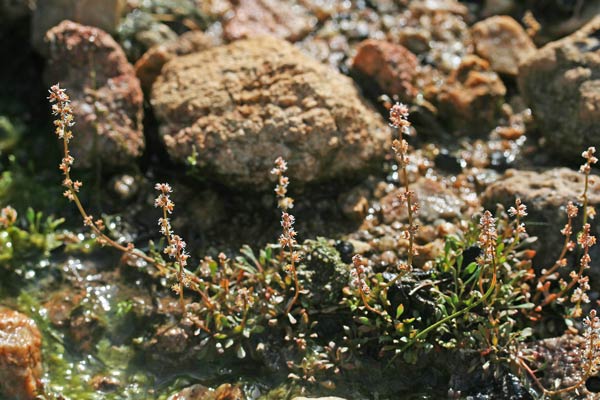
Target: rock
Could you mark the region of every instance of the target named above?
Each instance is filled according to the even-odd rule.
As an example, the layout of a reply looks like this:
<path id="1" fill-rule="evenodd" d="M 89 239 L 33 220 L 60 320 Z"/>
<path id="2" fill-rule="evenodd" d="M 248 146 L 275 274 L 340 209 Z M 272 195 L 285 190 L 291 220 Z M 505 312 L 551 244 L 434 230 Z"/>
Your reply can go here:
<path id="1" fill-rule="evenodd" d="M 42 342 L 41 335 L 34 321 L 25 315 L 7 308 L 0 308 L 0 393 L 10 399 L 19 400 L 32 400 L 36 397 L 41 386 L 42 364 L 41 346 Z"/>
<path id="2" fill-rule="evenodd" d="M 243 400 L 245 397 L 241 389 L 237 386 L 229 384 L 222 384 L 216 389 L 211 389 L 199 384 L 196 384 L 184 389 L 168 398 L 168 400 Z"/>
<path id="3" fill-rule="evenodd" d="M 176 58 L 165 65 L 161 75 L 153 86 L 151 101 L 157 118 L 161 121 L 160 134 L 172 159 L 184 163 L 190 155 L 196 154 L 197 165 L 209 171 L 211 177 L 215 177 L 228 186 L 243 185 L 263 189 L 272 185 L 269 174 L 276 156 L 283 156 L 289 163 L 288 176 L 297 184 L 326 180 L 334 177 L 358 175 L 388 151 L 391 131 L 379 117 L 362 101 L 350 79 L 306 56 L 286 41 L 264 37 L 259 39 L 243 40 L 190 55 Z"/>
<path id="4" fill-rule="evenodd" d="M 446 73 L 453 71 L 458 67 L 462 59 L 469 53 L 470 33 L 469 28 L 465 20 L 469 13 L 467 7 L 456 0 L 438 0 L 416 1 L 412 0 L 408 5 L 409 11 L 407 27 L 404 22 L 398 21 L 398 25 L 392 32 L 393 36 L 397 32 L 401 44 L 422 56 L 425 62 Z"/>
<path id="5" fill-rule="evenodd" d="M 154 82 L 159 75 L 163 67 L 168 61 L 177 56 L 198 52 L 209 48 L 213 46 L 212 41 L 202 32 L 196 30 L 185 33 L 175 40 L 159 45 L 153 47 L 146 52 L 135 64 L 135 70 L 138 77 L 145 92 L 149 93 Z"/>
<path id="6" fill-rule="evenodd" d="M 564 334 L 561 336 L 540 340 L 523 344 L 519 350 L 529 361 L 529 367 L 534 371 L 539 369 L 544 372 L 536 375 L 543 385 L 547 388 L 554 388 L 556 384 L 560 388 L 565 388 L 577 384 L 582 376 L 582 363 L 584 362 L 581 358 L 582 351 L 585 347 L 586 341 L 582 336 L 570 334 Z M 579 394 L 579 398 L 587 399 L 596 397 L 586 389 L 586 385 L 582 385 L 577 391 Z"/>
<path id="7" fill-rule="evenodd" d="M 28 16 L 31 11 L 31 5 L 29 0 L 0 0 L 0 22 L 4 26 L 8 23 L 15 21 Z"/>
<path id="8" fill-rule="evenodd" d="M 58 82 L 67 89 L 72 101 L 76 124 L 74 128 L 75 137 L 71 144 L 72 153 L 78 165 L 86 167 L 92 166 L 101 159 L 103 165 L 114 167 L 125 166 L 143 153 L 144 139 L 142 127 L 143 109 L 143 98 L 141 88 L 132 66 L 128 62 L 121 48 L 107 33 L 99 29 L 82 25 L 69 21 L 64 21 L 46 34 L 50 53 L 46 73 L 46 81 L 50 84 Z"/>
<path id="9" fill-rule="evenodd" d="M 545 44 L 550 41 L 559 39 L 571 34 L 581 28 L 587 23 L 600 14 L 600 2 L 594 1 L 549 0 L 538 0 L 532 10 L 538 19 L 542 29 L 535 36 L 536 42 Z"/>
<path id="10" fill-rule="evenodd" d="M 345 400 L 345 399 L 338 397 L 330 396 L 326 396 L 328 397 L 311 397 L 313 398 L 305 397 L 295 397 L 291 400 Z"/>
<path id="11" fill-rule="evenodd" d="M 461 209 L 464 203 L 458 196 L 449 189 L 443 186 L 442 182 L 426 178 L 421 178 L 409 188 L 415 192 L 420 207 L 418 215 L 419 219 L 425 222 L 432 222 L 438 219 L 451 219 L 461 215 Z M 404 192 L 404 188 L 397 188 L 381 199 L 381 209 L 384 223 L 390 224 L 396 221 L 406 221 L 408 217 L 406 206 L 400 204 L 398 198 L 399 194 Z"/>
<path id="12" fill-rule="evenodd" d="M 118 28 L 118 34 L 119 40 L 125 53 L 129 59 L 134 61 L 140 59 L 144 53 L 153 47 L 168 43 L 177 40 L 177 33 L 167 25 L 155 19 L 153 16 L 139 10 L 127 14 Z"/>
<path id="13" fill-rule="evenodd" d="M 583 149 L 600 142 L 600 16 L 598 16 L 580 30 L 565 38 L 548 44 L 527 58 L 519 67 L 518 85 L 526 101 L 530 107 L 550 150 L 562 158 L 577 159 Z"/>
<path id="14" fill-rule="evenodd" d="M 486 209 L 495 210 L 497 204 L 501 204 L 507 209 L 514 204 L 515 198 L 519 197 L 527 207 L 528 215 L 524 220 L 529 235 L 540 238 L 535 244 L 537 255 L 534 262 L 537 266 L 547 268 L 553 265 L 563 246 L 564 238 L 560 232 L 567 220 L 565 208 L 568 202 L 572 201 L 577 204 L 584 187 L 584 175 L 567 168 L 556 168 L 541 173 L 530 171 L 521 171 L 510 169 L 497 182 L 490 184 L 482 196 L 482 203 Z M 600 282 L 600 246 L 594 246 L 589 250 L 592 260 L 590 274 L 594 274 L 590 283 Z M 592 175 L 588 195 L 590 204 L 598 209 L 600 205 L 600 176 Z M 600 224 L 593 221 L 591 233 L 600 238 Z M 581 217 L 574 223 L 574 237 L 581 227 Z"/>
<path id="15" fill-rule="evenodd" d="M 507 16 L 494 16 L 481 21 L 475 24 L 471 30 L 471 35 L 475 48 L 476 53 L 481 57 L 489 62 L 492 69 L 499 73 L 516 76 L 518 72 L 518 66 L 520 62 L 535 52 L 536 48 L 533 42 L 520 24 L 511 17 Z"/>
<path id="16" fill-rule="evenodd" d="M 483 8 L 480 13 L 485 17 L 504 14 L 512 14 L 517 8 L 515 0 L 484 0 Z"/>
<path id="17" fill-rule="evenodd" d="M 496 121 L 500 114 L 502 101 L 506 93 L 506 89 L 501 79 L 490 67 L 488 62 L 476 56 L 471 55 L 464 58 L 459 67 L 452 72 L 437 96 L 440 115 L 449 121 L 454 128 L 463 134 L 480 133 L 487 133 L 496 125 Z"/>
<path id="18" fill-rule="evenodd" d="M 463 4 L 456 0 L 427 0 L 425 1 L 412 1 L 410 6 L 413 11 L 417 11 L 424 14 L 427 13 L 449 13 L 463 16 L 463 17 L 467 16 L 469 11 L 467 7 Z"/>
<path id="19" fill-rule="evenodd" d="M 264 35 L 269 35 L 292 41 L 300 40 L 310 32 L 317 22 L 317 18 L 311 15 L 305 7 L 290 0 L 233 0 L 234 7 L 233 16 L 224 23 L 224 37 L 230 41 L 246 38 L 252 38 Z"/>
<path id="20" fill-rule="evenodd" d="M 389 95 L 398 95 L 401 99 L 408 100 L 412 99 L 418 92 L 412 83 L 415 76 L 415 71 L 418 65 L 417 57 L 403 46 L 385 41 L 369 39 L 361 43 L 353 60 L 353 68 L 357 71 L 376 82 L 382 92 Z"/>
<path id="21" fill-rule="evenodd" d="M 117 378 L 101 374 L 99 374 L 92 377 L 90 381 L 90 385 L 92 386 L 94 390 L 101 392 L 112 392 L 117 390 L 121 386 L 121 382 Z"/>
<path id="22" fill-rule="evenodd" d="M 44 37 L 47 31 L 64 20 L 71 20 L 82 24 L 99 28 L 110 33 L 115 33 L 122 13 L 125 5 L 125 0 L 42 0 L 34 2 L 36 5 L 34 9 L 31 28 L 32 41 L 34 48 L 43 54 L 47 54 L 47 49 L 44 43 Z"/>

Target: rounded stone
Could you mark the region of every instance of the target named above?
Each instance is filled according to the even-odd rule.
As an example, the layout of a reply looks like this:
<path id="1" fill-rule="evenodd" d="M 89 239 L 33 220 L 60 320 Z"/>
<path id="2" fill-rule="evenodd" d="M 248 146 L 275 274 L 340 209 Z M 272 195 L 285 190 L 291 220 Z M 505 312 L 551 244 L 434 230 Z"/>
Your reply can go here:
<path id="1" fill-rule="evenodd" d="M 383 121 L 361 98 L 352 81 L 332 69 L 305 55 L 287 41 L 264 37 L 256 39 L 241 40 L 226 46 L 215 47 L 199 53 L 175 58 L 165 65 L 152 90 L 152 106 L 161 124 L 160 134 L 169 153 L 174 160 L 184 163 L 191 155 L 207 175 L 229 186 L 245 185 L 263 189 L 272 184 L 269 174 L 275 159 L 280 155 L 289 162 L 289 178 L 299 184 L 325 180 L 340 176 L 355 176 L 362 173 L 387 152 L 390 144 L 391 130 Z"/>

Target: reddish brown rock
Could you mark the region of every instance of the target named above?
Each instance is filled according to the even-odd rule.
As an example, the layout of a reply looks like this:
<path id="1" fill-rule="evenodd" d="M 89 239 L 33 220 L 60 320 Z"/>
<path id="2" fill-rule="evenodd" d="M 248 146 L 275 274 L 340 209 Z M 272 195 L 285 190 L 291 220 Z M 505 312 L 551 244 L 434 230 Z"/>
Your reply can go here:
<path id="1" fill-rule="evenodd" d="M 40 380 L 42 374 L 41 335 L 34 321 L 25 315 L 15 311 L 0 307 L 0 393 L 10 399 L 17 400 L 33 400 L 36 396 L 41 385 Z"/>
<path id="2" fill-rule="evenodd" d="M 125 55 L 120 47 L 109 34 L 99 29 L 82 25 L 69 21 L 64 21 L 46 34 L 50 54 L 46 72 L 46 81 L 50 84 L 58 82 L 67 89 L 72 101 L 76 124 L 74 128 L 75 138 L 71 143 L 73 155 L 80 166 L 91 166 L 99 160 L 105 165 L 112 166 L 122 166 L 131 162 L 143 152 L 144 140 L 142 128 L 143 100 L 141 88 L 133 68 L 128 62 Z"/>
<path id="3" fill-rule="evenodd" d="M 391 133 L 381 117 L 362 101 L 352 81 L 334 70 L 308 57 L 288 42 L 274 38 L 264 37 L 258 39 L 237 41 L 229 45 L 212 48 L 199 53 L 176 58 L 165 65 L 152 90 L 152 104 L 157 117 L 161 123 L 160 134 L 172 159 L 184 163 L 191 154 L 196 157 L 198 166 L 210 172 L 210 176 L 230 186 L 244 185 L 263 189 L 272 185 L 269 174 L 275 158 L 282 156 L 289 162 L 289 177 L 298 184 L 326 180 L 336 176 L 360 175 L 388 152 Z"/>
<path id="4" fill-rule="evenodd" d="M 189 54 L 207 49 L 213 46 L 213 41 L 201 31 L 191 31 L 185 33 L 175 40 L 150 48 L 135 64 L 135 68 L 136 74 L 141 83 L 142 87 L 146 93 L 149 93 L 152 85 L 161 72 L 163 66 L 174 57 Z"/>
<path id="5" fill-rule="evenodd" d="M 416 90 L 412 83 L 415 76 L 418 63 L 417 57 L 403 46 L 384 41 L 370 39 L 361 43 L 353 60 L 353 68 L 376 82 L 381 90 L 388 95 L 397 95 L 406 100 L 413 98 L 416 94 Z"/>
<path id="6" fill-rule="evenodd" d="M 466 56 L 458 68 L 452 72 L 448 79 L 437 95 L 437 99 L 441 116 L 449 121 L 454 129 L 462 134 L 481 133 L 486 133 L 496 125 L 496 121 L 500 114 L 502 104 L 506 89 L 502 81 L 496 73 L 492 71 L 488 62 L 476 56 Z"/>
<path id="7" fill-rule="evenodd" d="M 534 53 L 519 66 L 518 85 L 525 100 L 530 107 L 543 135 L 546 139 L 547 148 L 560 157 L 579 161 L 580 153 L 589 146 L 600 144 L 600 15 L 578 31 L 569 36 L 557 41 L 549 43 Z"/>
<path id="8" fill-rule="evenodd" d="M 263 35 L 270 35 L 292 41 L 300 40 L 310 32 L 317 22 L 316 17 L 312 16 L 307 9 L 290 0 L 233 0 L 234 7 L 233 16 L 224 23 L 224 32 L 225 38 L 231 41 L 243 38 L 253 38 Z"/>
<path id="9" fill-rule="evenodd" d="M 471 30 L 471 35 L 476 52 L 481 57 L 489 61 L 491 68 L 496 72 L 515 76 L 518 72 L 518 66 L 520 62 L 535 52 L 536 48 L 533 42 L 520 24 L 511 17 L 507 16 L 494 16 L 481 21 L 475 24 Z"/>

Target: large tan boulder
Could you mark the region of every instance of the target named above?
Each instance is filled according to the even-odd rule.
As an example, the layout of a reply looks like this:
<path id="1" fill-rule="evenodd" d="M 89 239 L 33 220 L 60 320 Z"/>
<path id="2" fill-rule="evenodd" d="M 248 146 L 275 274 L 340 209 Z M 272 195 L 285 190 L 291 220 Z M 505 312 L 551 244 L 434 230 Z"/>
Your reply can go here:
<path id="1" fill-rule="evenodd" d="M 175 58 L 163 67 L 161 75 L 153 86 L 151 102 L 160 124 L 160 134 L 172 159 L 183 163 L 192 155 L 211 178 L 216 178 L 231 186 L 242 185 L 264 188 L 271 184 L 269 173 L 276 158 L 282 155 L 289 163 L 289 177 L 298 184 L 321 181 L 341 176 L 350 177 L 362 173 L 388 151 L 391 132 L 380 116 L 373 111 L 360 97 L 352 81 L 334 70 L 308 57 L 288 42 L 269 37 L 241 40 L 228 45 L 212 48 L 196 54 Z"/>

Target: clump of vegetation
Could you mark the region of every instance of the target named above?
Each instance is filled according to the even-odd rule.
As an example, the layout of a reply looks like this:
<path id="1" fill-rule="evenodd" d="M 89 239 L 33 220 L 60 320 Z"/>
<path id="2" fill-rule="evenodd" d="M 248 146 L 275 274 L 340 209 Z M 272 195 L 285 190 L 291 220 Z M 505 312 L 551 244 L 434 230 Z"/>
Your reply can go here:
<path id="1" fill-rule="evenodd" d="M 0 210 L 0 263 L 7 265 L 14 265 L 14 263 L 21 262 L 41 254 L 47 257 L 51 251 L 66 243 L 73 241 L 73 236 L 66 232 L 58 232 L 58 228 L 64 221 L 64 219 L 55 219 L 51 217 L 44 218 L 41 212 L 36 212 L 30 208 L 26 214 L 26 226 L 22 228 L 18 222 L 18 215 L 16 210 L 10 206 L 6 206 Z"/>
<path id="2" fill-rule="evenodd" d="M 518 197 L 508 211 L 499 208 L 495 216 L 486 209 L 463 232 L 447 237 L 443 254 L 426 270 L 417 270 L 413 265 L 419 206 L 415 193 L 410 188 L 407 170 L 409 145 L 403 136 L 410 127 L 408 108 L 400 103 L 390 109 L 390 124 L 398 129 L 400 137 L 392 143 L 404 190 L 399 194 L 398 207 L 406 207 L 408 219 L 403 235 L 408 242 L 407 259 L 399 262 L 393 270 L 375 272 L 367 259 L 357 253 L 348 266 L 325 238 L 298 244 L 294 216 L 289 213 L 294 203 L 288 192 L 287 164 L 280 156 L 271 173 L 278 179 L 275 191 L 281 214 L 282 233 L 277 244 L 268 245 L 257 254 L 248 247 L 241 248 L 239 256 L 232 259 L 221 253 L 216 260 L 207 256 L 192 270 L 185 241 L 173 231 L 170 220 L 175 204 L 171 198 L 172 188 L 168 183 L 158 183 L 155 205 L 162 213 L 157 222 L 166 244 L 163 252 L 145 253 L 106 234 L 104 221 L 88 214 L 78 196 L 82 183 L 71 178 L 71 170 L 74 160 L 69 151 L 73 122 L 69 96 L 56 84 L 50 91 L 57 135 L 63 145 L 63 158 L 60 166 L 63 176 L 64 196 L 76 205 L 86 225 L 101 245 L 115 248 L 127 256 L 144 262 L 146 268 L 173 282 L 172 289 L 178 296 L 182 321 L 195 329 L 194 341 L 209 353 L 213 351 L 219 354 L 232 350 L 238 358 L 264 358 L 271 344 L 286 352 L 290 378 L 336 386 L 330 377 L 361 368 L 360 358 L 375 355 L 380 363 L 414 363 L 424 354 L 436 351 L 454 350 L 478 355 L 483 371 L 514 366 L 524 375 L 529 375 L 543 393 L 552 396 L 577 389 L 598 370 L 598 319 L 593 308 L 585 321 L 582 378 L 576 385 L 550 390 L 544 387 L 518 351 L 522 343 L 533 335 L 533 324 L 543 325 L 542 312 L 550 307 L 564 317 L 568 325 L 575 329 L 574 319 L 584 314 L 589 286 L 585 271 L 590 265 L 590 249 L 596 242 L 588 222 L 596 213 L 588 203 L 588 182 L 591 166 L 597 162 L 593 146 L 583 153 L 586 162 L 581 170 L 586 177 L 581 197 L 584 224 L 573 242 L 574 223 L 579 209 L 573 202 L 567 205 L 568 222 L 561 232 L 566 239 L 555 265 L 536 273 L 531 261 L 536 253 L 529 248 L 534 239 L 529 237 L 523 221 L 527 216 L 527 208 Z M 564 281 L 559 274 L 568 265 L 566 253 L 580 252 L 579 264 Z M 14 224 L 14 215 L 4 211 L 0 223 L 7 228 Z M 338 330 L 327 328 L 327 319 L 336 318 Z"/>

